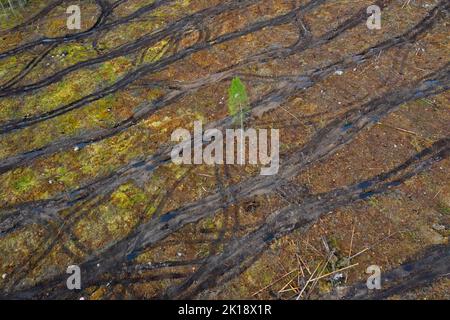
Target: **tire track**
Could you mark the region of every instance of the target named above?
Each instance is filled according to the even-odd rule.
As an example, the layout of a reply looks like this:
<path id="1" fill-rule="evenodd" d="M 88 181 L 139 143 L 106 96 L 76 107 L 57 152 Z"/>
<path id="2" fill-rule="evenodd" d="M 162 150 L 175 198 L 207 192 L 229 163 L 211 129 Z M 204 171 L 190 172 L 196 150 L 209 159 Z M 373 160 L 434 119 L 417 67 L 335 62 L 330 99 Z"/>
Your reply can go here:
<path id="1" fill-rule="evenodd" d="M 169 65 L 175 62 L 183 59 L 197 52 L 211 47 L 246 35 L 262 29 L 266 27 L 286 24 L 295 17 L 296 13 L 300 10 L 304 10 L 302 6 L 286 14 L 251 24 L 244 29 L 228 33 L 220 36 L 214 39 L 195 44 L 176 53 L 170 56 L 163 58 L 156 62 L 143 65 L 134 71 L 129 73 L 113 84 L 66 105 L 57 108 L 47 112 L 20 119 L 6 121 L 0 124 L 0 134 L 4 134 L 25 128 L 59 116 L 82 107 L 107 96 L 120 90 L 147 74 L 160 71 Z M 116 50 L 116 54 L 123 53 L 129 54 L 142 47 L 134 44 L 132 48 L 125 46 L 120 47 Z M 50 84 L 62 79 L 67 71 L 61 71 L 54 77 L 47 78 L 44 82 Z M 0 97 L 10 96 L 13 91 L 16 94 L 28 92 L 38 88 L 26 89 L 22 87 L 8 93 L 0 93 Z M 231 5 L 223 5 L 219 6 L 221 10 L 230 10 Z M 80 65 L 87 66 L 82 62 L 67 69 L 78 69 Z M 94 60 L 102 61 L 105 57 L 93 59 L 90 63 Z M 325 1 L 323 0 L 312 0 L 312 3 Z M 235 6 L 239 8 L 240 2 L 234 2 Z M 258 0 L 247 0 L 249 4 Z M 107 57 L 115 57 L 110 53 Z M 212 8 L 220 12 L 217 8 Z M 164 37 L 157 39 L 162 40 Z M 162 37 L 160 33 L 158 37 Z M 30 88 L 34 85 L 30 85 Z"/>
<path id="2" fill-rule="evenodd" d="M 191 277 L 182 284 L 170 287 L 162 298 L 167 299 L 192 299 L 204 290 L 211 289 L 232 279 L 246 270 L 263 251 L 274 241 L 298 229 L 304 231 L 326 213 L 365 199 L 373 195 L 386 192 L 427 169 L 433 164 L 442 160 L 450 155 L 450 139 L 446 138 L 437 142 L 431 147 L 414 156 L 401 165 L 386 173 L 381 174 L 371 179 L 331 191 L 324 194 L 314 195 L 306 198 L 301 205 L 290 205 L 271 214 L 259 229 L 239 239 L 234 241 L 225 248 L 223 253 L 209 258 Z M 436 268 L 437 273 L 450 267 L 441 261 L 440 268 Z M 383 295 L 377 294 L 378 298 L 390 294 L 388 290 Z M 449 260 L 450 256 L 448 255 L 441 259 L 445 262 Z M 425 264 L 425 268 L 429 269 L 430 265 Z M 424 276 L 419 274 L 418 278 L 422 279 Z M 385 182 L 392 177 L 396 179 Z"/>
<path id="3" fill-rule="evenodd" d="M 25 52 L 41 45 L 58 45 L 69 42 L 82 40 L 102 31 L 109 30 L 120 25 L 128 23 L 135 19 L 160 7 L 174 2 L 176 0 L 158 0 L 153 3 L 140 8 L 128 16 L 124 17 L 109 23 L 105 23 L 106 18 L 112 14 L 116 7 L 129 0 L 119 0 L 109 6 L 110 7 L 104 7 L 104 5 L 98 4 L 101 9 L 101 14 L 93 26 L 89 29 L 83 32 L 75 33 L 59 37 L 52 37 L 54 38 L 45 37 L 19 46 L 1 53 L 0 54 L 0 60 Z M 51 10 L 44 10 L 44 15 L 46 15 L 52 10 L 67 0 L 56 1 L 56 5 L 52 5 Z M 4 91 L 4 87 L 0 91 Z"/>
<path id="4" fill-rule="evenodd" d="M 375 123 L 388 114 L 396 110 L 402 103 L 440 93 L 450 88 L 450 67 L 448 64 L 441 69 L 418 82 L 413 86 L 392 92 L 371 101 L 358 110 L 349 111 L 343 119 L 337 119 L 318 132 L 306 145 L 284 162 L 279 175 L 275 177 L 259 177 L 251 178 L 242 183 L 228 187 L 229 192 L 235 192 L 235 197 L 228 200 L 227 206 L 232 205 L 231 201 L 237 201 L 257 195 L 273 192 L 284 179 L 297 175 L 309 165 L 318 161 L 333 153 L 352 140 L 363 129 Z M 223 205 L 221 193 L 217 193 L 172 211 L 141 225 L 133 232 L 123 239 L 87 259 L 80 267 L 87 276 L 86 282 L 93 281 L 122 263 L 128 263 L 134 260 L 144 248 L 152 247 L 169 235 L 181 229 L 183 226 L 197 222 L 204 218 L 214 215 Z M 331 210 L 325 205 L 337 204 L 339 199 L 347 204 L 349 199 L 344 196 L 358 197 L 364 199 L 383 189 L 376 189 L 376 179 L 374 187 L 367 181 L 354 186 L 354 193 L 348 193 L 349 188 L 345 189 L 343 198 L 335 197 L 337 193 L 332 193 L 335 200 L 326 202 L 322 208 L 327 212 Z M 33 295 L 45 288 L 57 289 L 58 284 L 63 283 L 64 275 L 48 280 L 44 286 L 38 286 L 24 291 L 24 295 Z M 448 156 L 448 137 L 437 145 L 444 149 L 439 157 L 417 166 L 417 170 L 422 170 L 440 157 Z M 286 214 L 283 219 L 277 221 L 283 228 L 290 223 L 289 219 L 293 214 Z M 401 167 L 381 176 L 387 179 L 403 167 Z M 397 185 L 399 181 L 381 185 L 384 188 Z M 267 225 L 260 228 L 266 233 L 270 230 Z M 347 126 L 348 121 L 354 124 L 352 128 Z M 312 202 L 319 207 L 323 202 Z M 264 243 L 260 243 L 259 248 L 264 248 Z M 370 190 L 361 193 L 361 189 Z M 259 247 L 252 246 L 253 251 Z M 258 232 L 258 240 L 260 235 L 262 231 Z M 425 151 L 423 156 L 428 155 Z"/>
<path id="5" fill-rule="evenodd" d="M 100 194 L 107 194 L 126 180 L 139 178 L 144 173 L 170 161 L 171 147 L 167 145 L 162 147 L 161 151 L 146 160 L 138 160 L 120 169 L 115 173 L 86 186 L 52 199 L 39 202 L 27 203 L 14 208 L 5 208 L 0 221 L 0 236 L 8 233 L 17 228 L 39 220 L 46 221 L 52 217 L 56 217 L 58 212 L 71 206 L 78 201 L 90 199 Z M 430 28 L 439 16 L 437 10 L 427 15 L 422 21 L 405 33 L 363 51 L 324 68 L 312 70 L 304 75 L 293 77 L 280 84 L 281 89 L 276 90 L 251 105 L 253 115 L 258 115 L 279 105 L 295 91 L 310 87 L 317 82 L 332 74 L 336 70 L 346 69 L 361 63 L 383 51 L 408 41 Z M 209 127 L 224 128 L 231 126 L 232 116 L 209 124 Z M 345 121 L 348 127 L 350 114 L 343 115 L 344 120 L 338 119 L 333 122 Z M 285 176 L 289 176 L 293 172 L 288 172 Z M 202 85 L 203 81 L 196 85 Z M 351 127 L 347 128 L 351 131 Z"/>
<path id="6" fill-rule="evenodd" d="M 64 138 L 42 147 L 4 159 L 0 161 L 0 174 L 24 165 L 29 163 L 35 159 L 46 156 L 75 147 L 82 148 L 90 144 L 104 140 L 120 133 L 135 125 L 141 121 L 147 118 L 155 112 L 170 104 L 178 101 L 185 96 L 199 90 L 205 86 L 214 83 L 227 80 L 238 74 L 237 70 L 251 64 L 261 62 L 269 58 L 285 58 L 290 55 L 304 51 L 324 44 L 336 38 L 348 30 L 354 27 L 366 19 L 366 11 L 362 10 L 347 20 L 335 29 L 328 32 L 317 39 L 313 40 L 303 39 L 306 41 L 300 41 L 290 48 L 281 48 L 273 49 L 267 52 L 257 54 L 235 65 L 226 68 L 214 74 L 190 83 L 181 85 L 156 101 L 142 105 L 137 113 L 119 123 L 112 128 L 98 130 L 86 133 L 76 137 L 68 138 Z M 151 85 L 158 85 L 158 82 Z"/>

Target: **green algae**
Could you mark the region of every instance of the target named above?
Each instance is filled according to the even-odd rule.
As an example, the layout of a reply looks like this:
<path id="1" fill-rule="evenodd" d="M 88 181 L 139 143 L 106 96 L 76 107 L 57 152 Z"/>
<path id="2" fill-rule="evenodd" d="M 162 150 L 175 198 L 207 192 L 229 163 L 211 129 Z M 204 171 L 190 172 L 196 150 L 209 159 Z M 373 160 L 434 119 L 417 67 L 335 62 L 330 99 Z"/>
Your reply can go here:
<path id="1" fill-rule="evenodd" d="M 12 182 L 14 192 L 21 193 L 26 192 L 28 191 L 37 185 L 37 180 L 35 172 L 34 172 L 28 168 L 23 170 L 21 174 Z"/>

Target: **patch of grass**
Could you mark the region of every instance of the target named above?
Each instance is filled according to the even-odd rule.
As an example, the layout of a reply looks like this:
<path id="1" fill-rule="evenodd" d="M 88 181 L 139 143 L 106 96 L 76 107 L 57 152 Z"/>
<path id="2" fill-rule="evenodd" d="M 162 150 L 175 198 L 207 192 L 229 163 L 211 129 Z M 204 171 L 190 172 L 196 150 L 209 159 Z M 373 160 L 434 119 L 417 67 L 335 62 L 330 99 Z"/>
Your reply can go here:
<path id="1" fill-rule="evenodd" d="M 450 206 L 449 206 L 446 204 L 442 202 L 439 203 L 437 208 L 439 212 L 445 215 L 450 215 Z"/>
<path id="2" fill-rule="evenodd" d="M 16 13 L 14 12 L 22 8 L 26 5 L 28 1 L 26 0 L 0 0 L 0 18 L 2 14 L 3 15 L 7 15 L 9 12 Z"/>
<path id="3" fill-rule="evenodd" d="M 29 0 L 0 0 L 0 28 L 5 29 L 10 28 L 17 24 L 22 20 L 23 16 L 22 14 L 26 5 L 28 4 Z"/>
<path id="4" fill-rule="evenodd" d="M 112 194 L 111 198 L 113 204 L 122 209 L 131 209 L 137 204 L 142 204 L 145 202 L 146 198 L 145 194 L 142 191 L 131 184 L 126 184 L 121 186 Z"/>
<path id="5" fill-rule="evenodd" d="M 370 197 L 368 200 L 368 204 L 371 206 L 376 208 L 379 207 L 380 204 L 379 203 L 378 199 L 377 199 L 374 197 Z"/>
<path id="6" fill-rule="evenodd" d="M 26 192 L 32 188 L 37 184 L 37 181 L 35 176 L 32 171 L 28 171 L 23 174 L 15 181 L 13 185 L 15 190 L 19 192 Z"/>

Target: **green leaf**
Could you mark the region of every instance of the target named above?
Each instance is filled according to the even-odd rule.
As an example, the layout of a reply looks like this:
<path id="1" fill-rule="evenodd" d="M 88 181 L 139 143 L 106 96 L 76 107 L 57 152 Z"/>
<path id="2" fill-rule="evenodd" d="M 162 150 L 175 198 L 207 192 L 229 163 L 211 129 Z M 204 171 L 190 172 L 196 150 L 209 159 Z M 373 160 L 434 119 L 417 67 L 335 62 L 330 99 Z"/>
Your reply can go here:
<path id="1" fill-rule="evenodd" d="M 238 76 L 232 79 L 228 94 L 228 111 L 231 116 L 235 117 L 235 120 L 242 118 L 244 114 L 248 109 L 249 105 L 249 101 L 247 93 L 245 86 L 242 82 Z"/>

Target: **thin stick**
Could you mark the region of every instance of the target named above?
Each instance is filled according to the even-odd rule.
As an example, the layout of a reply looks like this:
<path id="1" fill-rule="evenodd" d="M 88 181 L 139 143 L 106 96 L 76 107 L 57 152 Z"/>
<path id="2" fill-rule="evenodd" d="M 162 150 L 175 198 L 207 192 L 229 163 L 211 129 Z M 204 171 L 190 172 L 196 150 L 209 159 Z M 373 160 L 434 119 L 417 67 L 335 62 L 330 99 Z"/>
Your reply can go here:
<path id="1" fill-rule="evenodd" d="M 308 266 L 303 260 L 299 254 L 298 257 L 298 258 L 305 268 L 309 275 L 311 275 L 311 272 Z"/>
<path id="2" fill-rule="evenodd" d="M 372 245 L 355 254 L 349 258 L 350 260 L 373 248 L 377 245 L 388 239 L 397 234 L 406 231 L 404 230 L 402 231 L 398 231 L 376 242 Z"/>
<path id="3" fill-rule="evenodd" d="M 258 292 L 253 293 L 252 296 L 255 296 L 267 289 L 273 285 L 277 283 L 289 275 L 296 271 L 298 271 L 298 269 L 295 269 L 287 273 L 271 283 L 257 291 Z"/>
<path id="4" fill-rule="evenodd" d="M 341 269 L 331 272 L 330 272 L 326 274 L 315 278 L 310 280 L 311 281 L 316 281 L 329 276 L 336 273 L 346 270 L 350 268 L 352 268 L 358 265 L 359 265 L 359 263 L 355 263 L 355 264 L 341 268 Z M 284 288 L 280 290 L 279 293 L 290 292 L 288 291 L 293 291 L 293 289 L 286 289 Z M 287 286 L 286 284 L 285 288 Z M 298 289 L 297 287 L 296 289 Z"/>
<path id="5" fill-rule="evenodd" d="M 306 282 L 304 287 L 303 287 L 301 291 L 297 297 L 296 300 L 299 300 L 305 290 L 310 282 L 311 278 L 312 278 L 319 268 L 321 266 L 322 262 L 319 262 L 319 263 L 314 271 L 311 275 L 307 282 Z"/>
<path id="6" fill-rule="evenodd" d="M 287 272 L 286 268 L 279 262 L 278 262 L 280 266 L 283 270 L 285 272 Z M 291 288 L 294 289 L 294 287 L 295 286 L 291 285 L 292 280 L 288 282 L 288 286 L 289 284 Z M 297 270 L 298 272 L 298 269 Z"/>
<path id="7" fill-rule="evenodd" d="M 331 259 L 334 254 L 334 250 L 330 251 L 327 259 L 325 264 L 322 268 L 319 274 L 319 278 L 322 275 L 329 263 Z M 312 287 L 309 290 L 307 297 L 308 298 L 314 289 L 317 284 L 318 281 L 313 279 L 314 280 L 311 280 L 313 283 Z"/>
<path id="8" fill-rule="evenodd" d="M 359 263 L 355 263 L 355 264 L 344 267 L 338 270 L 334 271 L 328 273 L 315 278 L 310 281 L 316 281 L 322 279 L 331 275 L 348 269 L 356 266 L 360 264 Z"/>
<path id="9" fill-rule="evenodd" d="M 323 257 L 327 257 L 325 255 L 311 244 L 310 245 L 309 241 L 300 240 L 312 249 L 321 256 Z"/>
<path id="10" fill-rule="evenodd" d="M 433 200 L 439 195 L 442 190 L 441 188 L 435 195 L 432 199 Z"/>
<path id="11" fill-rule="evenodd" d="M 397 130 L 404 133 L 410 134 L 425 140 L 429 141 L 431 140 L 427 138 L 420 135 L 415 132 L 401 128 L 392 126 L 379 122 L 376 124 L 383 126 L 396 130 Z"/>
<path id="12" fill-rule="evenodd" d="M 305 276 L 305 274 L 304 273 L 302 264 L 299 258 L 299 255 L 296 253 L 295 253 L 298 265 L 301 272 L 303 279 Z"/>
<path id="13" fill-rule="evenodd" d="M 350 259 L 352 251 L 353 243 L 355 228 L 355 222 L 353 222 L 352 232 L 351 237 L 350 246 L 348 256 L 347 267 L 350 263 Z M 347 283 L 348 277 L 348 273 L 346 273 L 345 279 L 345 283 Z"/>
<path id="14" fill-rule="evenodd" d="M 278 293 L 280 293 L 286 291 L 296 291 L 296 293 L 299 289 L 300 288 L 296 288 L 291 285 L 292 281 L 297 277 L 297 275 L 295 276 L 279 290 Z M 290 289 L 285 290 L 287 286 L 289 286 L 290 284 Z"/>

